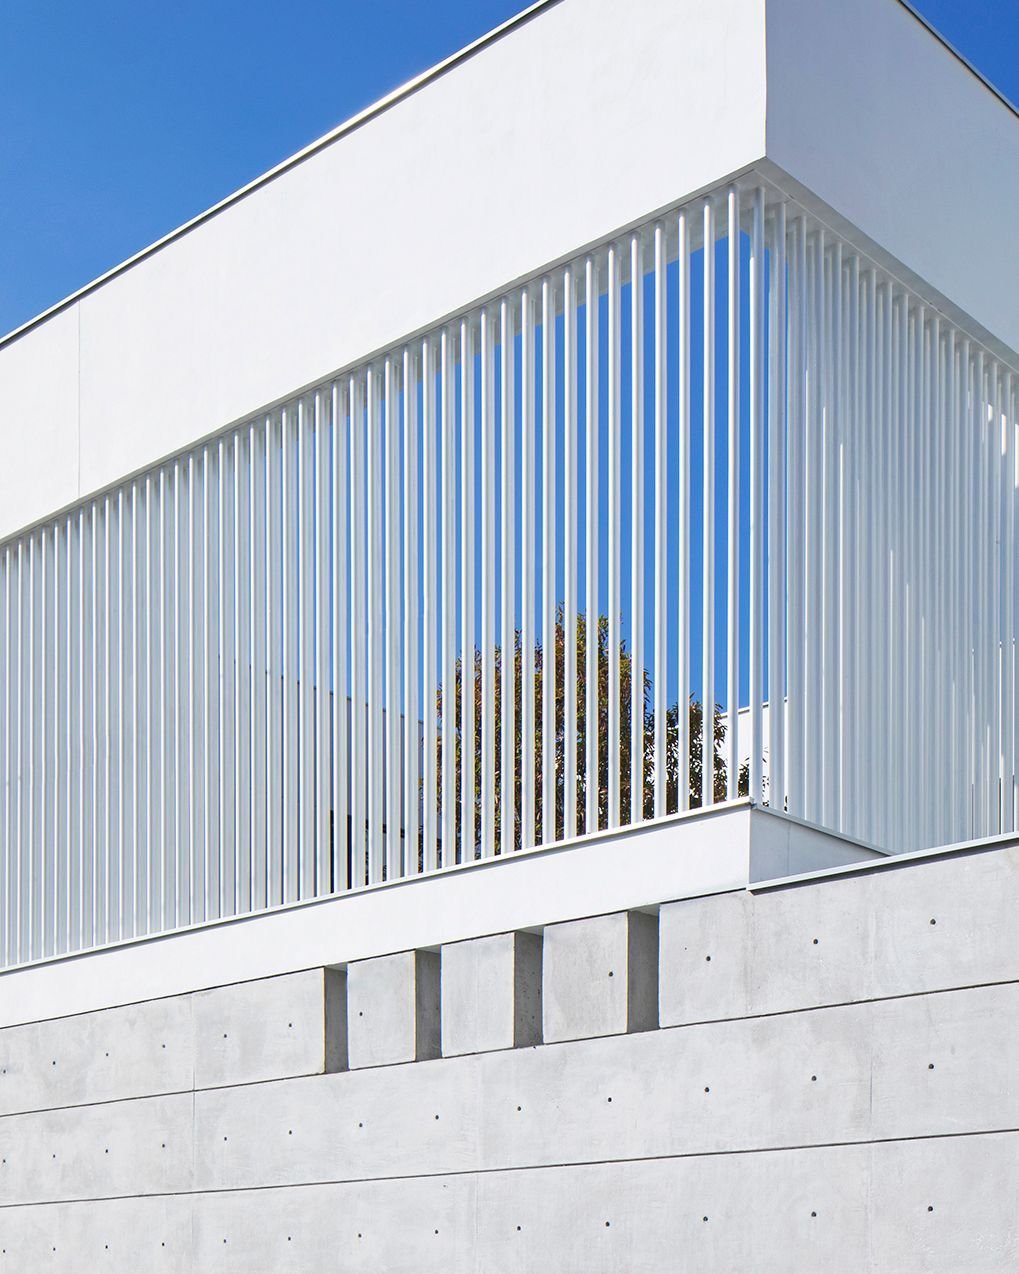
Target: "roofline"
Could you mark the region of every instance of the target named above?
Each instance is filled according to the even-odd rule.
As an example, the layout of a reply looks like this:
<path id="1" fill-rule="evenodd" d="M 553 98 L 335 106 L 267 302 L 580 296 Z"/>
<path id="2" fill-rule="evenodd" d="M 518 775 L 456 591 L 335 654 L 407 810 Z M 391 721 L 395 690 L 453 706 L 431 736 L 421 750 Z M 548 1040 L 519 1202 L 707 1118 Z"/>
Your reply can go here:
<path id="1" fill-rule="evenodd" d="M 460 49 L 399 86 L 243 186 L 0 337 L 1 349 L 168 245 L 299 165 L 340 138 L 354 131 L 445 74 L 461 63 L 529 21 L 543 11 L 559 4 L 562 0 L 535 0 L 528 7 Z"/>
<path id="2" fill-rule="evenodd" d="M 974 76 L 1014 115 L 1019 119 L 1019 107 L 985 75 L 916 8 L 912 0 L 896 0 L 905 9 L 946 49 Z"/>
<path id="3" fill-rule="evenodd" d="M 535 0 L 528 7 L 446 58 L 407 81 L 264 173 L 39 313 L 0 337 L 0 350 L 57 314 L 67 309 L 108 282 L 282 175 L 440 77 L 470 57 L 562 0 Z M 1019 108 L 985 76 L 915 8 L 911 0 L 895 0 L 929 33 L 1019 119 Z"/>

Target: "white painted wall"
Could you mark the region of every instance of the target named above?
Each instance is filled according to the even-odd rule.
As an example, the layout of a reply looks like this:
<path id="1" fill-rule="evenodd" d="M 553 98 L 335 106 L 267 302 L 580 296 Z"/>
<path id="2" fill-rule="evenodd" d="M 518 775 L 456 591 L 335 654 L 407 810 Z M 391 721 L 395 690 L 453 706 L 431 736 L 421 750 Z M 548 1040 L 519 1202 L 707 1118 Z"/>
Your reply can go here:
<path id="1" fill-rule="evenodd" d="M 6 441 L 0 478 L 0 537 L 101 487 L 504 286 L 757 160 L 764 153 L 764 0 L 628 0 L 563 0 L 489 43 L 449 71 L 129 268 L 0 350 L 0 431 Z M 36 403 L 36 415 L 47 417 L 28 445 L 13 442 L 24 404 L 39 397 L 40 346 L 54 340 L 51 328 L 80 323 L 80 359 L 72 349 L 48 367 L 49 391 L 63 406 Z"/>
<path id="2" fill-rule="evenodd" d="M 0 536 L 5 536 L 539 269 L 763 159 L 765 170 L 907 276 L 1013 350 L 1019 348 L 1011 211 L 1019 202 L 1019 119 L 896 0 L 766 0 L 755 0 L 559 0 L 519 23 L 269 180 L 152 251 L 20 335 L 0 343 Z"/>
<path id="3" fill-rule="evenodd" d="M 962 310 L 1012 351 L 1019 350 L 1015 214 L 1019 201 L 1019 118 L 903 5 L 890 0 L 767 0 L 767 156 L 902 264 Z"/>

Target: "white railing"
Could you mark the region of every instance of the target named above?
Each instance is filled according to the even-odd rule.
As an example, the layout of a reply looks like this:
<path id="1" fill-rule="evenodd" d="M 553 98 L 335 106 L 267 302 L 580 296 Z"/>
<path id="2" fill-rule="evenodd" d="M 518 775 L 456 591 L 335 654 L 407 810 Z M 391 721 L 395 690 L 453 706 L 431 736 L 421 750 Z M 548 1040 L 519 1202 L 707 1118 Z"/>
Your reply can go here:
<path id="1" fill-rule="evenodd" d="M 608 243 L 0 546 L 0 962 L 9 964 L 334 892 L 658 816 L 745 792 L 812 822 L 900 850 L 1015 828 L 1016 374 L 787 199 L 752 184 L 717 192 Z M 644 711 L 631 712 L 632 686 L 644 686 Z"/>

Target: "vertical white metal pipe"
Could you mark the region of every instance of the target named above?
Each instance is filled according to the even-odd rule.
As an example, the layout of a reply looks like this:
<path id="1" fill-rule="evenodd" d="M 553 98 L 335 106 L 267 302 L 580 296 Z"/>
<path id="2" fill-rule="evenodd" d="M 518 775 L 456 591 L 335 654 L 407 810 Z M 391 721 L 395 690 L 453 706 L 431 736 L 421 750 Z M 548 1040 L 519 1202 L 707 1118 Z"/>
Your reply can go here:
<path id="1" fill-rule="evenodd" d="M 739 741 L 740 595 L 740 533 L 741 515 L 740 492 L 741 440 L 740 359 L 741 355 L 740 266 L 741 245 L 739 192 L 734 185 L 727 193 L 727 382 L 728 468 L 727 547 L 727 662 L 726 685 L 727 711 L 725 750 L 726 768 L 726 797 L 730 800 L 737 798 L 740 757 Z M 751 649 L 764 636 L 751 625 L 749 635 Z M 750 351 L 753 358 L 756 331 L 751 321 L 750 334 Z M 755 547 L 751 536 L 751 553 Z"/>
<path id="2" fill-rule="evenodd" d="M 461 378 L 460 447 L 461 483 L 461 692 L 460 715 L 460 841 L 462 861 L 473 861 L 476 850 L 476 789 L 475 766 L 477 746 L 475 609 L 476 605 L 476 505 L 475 438 L 476 428 L 474 319 L 462 320 L 460 327 Z"/>
<path id="3" fill-rule="evenodd" d="M 716 533 L 715 496 L 715 224 L 713 204 L 709 198 L 703 204 L 703 286 L 702 309 L 703 346 L 703 417 L 702 421 L 703 465 L 702 525 L 703 529 L 702 596 L 702 711 L 701 734 L 701 804 L 705 806 L 714 803 L 715 757 L 714 727 L 715 723 L 715 539 Z"/>
<path id="4" fill-rule="evenodd" d="M 598 830 L 600 818 L 600 757 L 601 741 L 599 691 L 599 559 L 598 546 L 600 531 L 599 486 L 599 446 L 600 424 L 598 395 L 600 366 L 599 325 L 598 321 L 600 300 L 597 257 L 591 255 L 585 261 L 584 297 L 585 313 L 585 481 L 586 485 L 585 502 L 585 724 L 584 733 L 585 777 L 585 833 Z"/>
<path id="5" fill-rule="evenodd" d="M 785 811 L 786 685 L 787 554 L 787 447 L 788 441 L 787 334 L 787 232 L 785 203 L 780 203 L 775 210 L 771 252 L 770 422 L 768 514 L 769 518 L 768 572 L 769 579 L 768 692 L 769 703 L 768 730 L 769 806 L 780 811 Z"/>
<path id="6" fill-rule="evenodd" d="M 441 678 L 442 706 L 441 726 L 442 794 L 441 866 L 449 866 L 456 862 L 457 819 L 456 680 L 456 469 L 454 436 L 455 422 L 455 385 L 453 365 L 453 336 L 447 328 L 441 334 L 440 408 L 442 437 L 441 482 L 442 535 L 441 540 L 442 633 Z"/>
<path id="7" fill-rule="evenodd" d="M 521 776 L 521 849 L 535 844 L 535 785 L 536 781 L 534 740 L 535 726 L 535 597 L 536 586 L 535 467 L 534 302 L 532 294 L 526 288 L 521 295 L 521 529 L 520 533 L 521 571 Z"/>
<path id="8" fill-rule="evenodd" d="M 300 692 L 300 561 L 299 550 L 300 500 L 298 472 L 301 436 L 298 406 L 283 408 L 283 553 L 282 557 L 283 639 L 283 870 L 284 902 L 295 902 L 300 896 L 300 765 L 301 753 L 299 696 Z M 369 580 L 369 592 L 373 592 L 373 583 Z"/>
<path id="9" fill-rule="evenodd" d="M 668 776 L 666 719 L 668 708 L 667 682 L 668 678 L 668 455 L 667 374 L 668 357 L 667 308 L 667 246 L 664 226 L 659 223 L 654 227 L 654 382 L 654 665 L 653 816 L 660 819 L 668 812 Z M 682 703 L 678 726 L 682 728 Z"/>
<path id="10" fill-rule="evenodd" d="M 516 551 L 517 528 L 515 471 L 517 450 L 515 361 L 514 354 L 516 335 L 514 306 L 511 300 L 505 298 L 500 302 L 501 419 L 502 475 L 501 508 L 501 709 L 500 714 L 501 748 L 499 768 L 500 808 L 500 848 L 502 855 L 512 852 L 516 845 L 517 800 L 516 751 L 517 688 L 516 665 Z"/>
<path id="11" fill-rule="evenodd" d="M 563 278 L 563 403 L 564 515 L 563 538 L 564 582 L 563 637 L 563 749 L 563 805 L 564 813 L 563 836 L 568 839 L 578 834 L 578 702 L 581 691 L 578 679 L 578 583 L 579 529 L 577 367 L 577 317 L 576 272 L 574 266 L 567 266 Z"/>
<path id="12" fill-rule="evenodd" d="M 690 677 L 692 612 L 691 595 L 691 467 L 690 463 L 692 432 L 690 267 L 690 214 L 682 209 L 678 216 L 678 333 L 678 446 L 678 532 L 679 566 L 677 589 L 677 636 L 678 654 L 677 711 L 677 810 L 684 811 L 690 807 Z"/>
<path id="13" fill-rule="evenodd" d="M 267 817 L 269 808 L 268 796 L 269 778 L 268 771 L 269 743 L 267 708 L 269 662 L 266 638 L 266 622 L 269 611 L 266 550 L 266 491 L 267 455 L 270 439 L 270 423 L 267 419 L 251 425 L 249 429 L 251 534 L 251 577 L 248 658 L 249 662 L 251 714 L 250 750 L 252 761 L 251 788 L 251 856 L 252 906 L 257 909 L 268 905 L 268 862 L 269 842 Z"/>
<path id="14" fill-rule="evenodd" d="M 367 772 L 371 762 L 367 747 L 366 551 L 365 513 L 366 499 L 365 463 L 365 420 L 364 381 L 359 373 L 349 380 L 350 448 L 350 581 L 351 605 L 350 641 L 351 683 L 350 772 L 351 846 L 350 850 L 352 885 L 368 884 L 367 797 Z"/>
<path id="15" fill-rule="evenodd" d="M 630 762 L 628 819 L 633 824 L 644 817 L 645 767 L 645 729 L 644 706 L 645 676 L 644 608 L 646 595 L 644 525 L 646 493 L 645 488 L 644 347 L 644 267 L 642 238 L 639 233 L 632 236 L 630 242 L 630 294 L 631 306 L 630 339 L 630 516 L 631 523 L 630 604 L 631 651 L 630 686 Z"/>
<path id="16" fill-rule="evenodd" d="M 496 466 L 495 369 L 493 332 L 494 320 L 492 310 L 484 308 L 480 317 L 481 420 L 480 425 L 481 499 L 481 760 L 481 811 L 480 850 L 483 857 L 492 857 L 496 851 L 495 832 L 495 744 L 496 698 L 495 671 L 496 531 L 495 476 Z"/>
<path id="17" fill-rule="evenodd" d="M 750 297 L 750 480 L 750 635 L 750 795 L 757 803 L 763 800 L 763 758 L 765 534 L 766 518 L 764 463 L 768 445 L 764 404 L 765 247 L 764 242 L 764 190 L 758 187 L 754 197 L 749 283 Z"/>
<path id="18" fill-rule="evenodd" d="M 314 678 L 315 625 L 314 526 L 315 509 L 314 456 L 314 400 L 303 397 L 297 403 L 298 436 L 297 441 L 297 533 L 298 573 L 296 579 L 297 671 L 296 699 L 298 719 L 297 835 L 296 840 L 298 861 L 297 896 L 303 899 L 314 895 L 315 871 L 315 781 Z"/>
<path id="19" fill-rule="evenodd" d="M 607 422 L 608 534 L 607 552 L 608 556 L 608 747 L 607 751 L 608 787 L 608 828 L 614 828 L 620 825 L 621 793 L 621 693 L 620 638 L 621 586 L 620 574 L 621 500 L 621 293 L 619 249 L 613 243 L 608 250 L 608 286 L 607 335 L 608 355 L 607 368 L 608 418 Z"/>
<path id="20" fill-rule="evenodd" d="M 422 809 L 422 869 L 428 872 L 438 867 L 438 819 L 439 799 L 437 761 L 438 756 L 437 665 L 441 650 L 442 613 L 439 606 L 437 579 L 438 536 L 441 514 L 437 466 L 439 442 L 436 414 L 436 385 L 435 342 L 427 337 L 421 343 L 422 389 L 422 698 L 423 708 Z"/>
<path id="21" fill-rule="evenodd" d="M 353 885 L 350 869 L 351 838 L 349 830 L 350 808 L 350 751 L 352 718 L 348 685 L 349 670 L 350 608 L 351 577 L 348 565 L 350 463 L 349 384 L 338 381 L 332 384 L 332 529 L 331 603 L 332 679 L 332 887 L 335 892 Z"/>
<path id="22" fill-rule="evenodd" d="M 331 776 L 330 727 L 331 723 L 330 662 L 331 571 L 330 562 L 332 524 L 330 498 L 330 442 L 333 431 L 332 418 L 332 386 L 317 389 L 314 398 L 314 461 L 315 483 L 314 534 L 314 611 L 316 619 L 314 639 L 315 668 L 314 695 L 315 760 L 314 769 L 315 812 L 314 843 L 315 865 L 313 891 L 318 896 L 331 892 L 332 858 L 330 816 L 331 810 Z"/>
<path id="23" fill-rule="evenodd" d="M 384 672 L 385 680 L 385 750 L 384 773 L 385 826 L 384 835 L 386 879 L 392 880 L 404 875 L 401 812 L 402 770 L 401 723 L 408 706 L 402 700 L 400 675 L 400 642 L 403 619 L 401 612 L 400 542 L 400 524 L 402 497 L 400 477 L 400 415 L 397 360 L 395 356 L 386 358 L 384 365 L 385 519 L 383 530 L 383 554 L 385 577 L 384 616 L 385 648 Z"/>
<path id="24" fill-rule="evenodd" d="M 420 776 L 421 724 L 418 665 L 421 648 L 419 641 L 419 461 L 418 380 L 415 350 L 408 346 L 403 353 L 403 593 L 404 599 L 403 630 L 404 682 L 403 705 L 403 764 L 404 872 L 412 875 L 419 870 L 420 815 L 421 807 Z"/>
<path id="25" fill-rule="evenodd" d="M 555 285 L 551 279 L 544 278 L 541 289 L 542 365 L 541 378 L 542 444 L 542 545 L 541 778 L 542 792 L 541 843 L 550 844 L 556 839 L 556 790 L 557 784 L 556 727 L 556 555 L 557 543 L 556 510 L 557 478 L 556 470 L 557 428 L 555 368 L 556 349 L 555 330 L 556 324 Z"/>
<path id="26" fill-rule="evenodd" d="M 381 377 L 377 368 L 369 365 L 366 375 L 366 454 L 367 550 L 366 601 L 367 615 L 367 706 L 368 864 L 368 883 L 379 883 L 383 878 L 384 848 L 384 727 L 383 682 L 385 653 L 383 619 L 383 561 L 384 477 L 382 465 Z"/>

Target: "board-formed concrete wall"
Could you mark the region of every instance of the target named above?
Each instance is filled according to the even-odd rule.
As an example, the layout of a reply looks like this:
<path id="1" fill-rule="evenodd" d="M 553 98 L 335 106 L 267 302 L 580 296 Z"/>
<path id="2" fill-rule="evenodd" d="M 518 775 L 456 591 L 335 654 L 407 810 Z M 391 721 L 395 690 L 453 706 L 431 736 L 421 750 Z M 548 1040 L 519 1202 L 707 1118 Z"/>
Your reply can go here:
<path id="1" fill-rule="evenodd" d="M 1019 845 L 874 865 L 546 927 L 544 932 L 475 940 L 318 970 L 5 1029 L 0 1042 L 0 1271 L 414 1271 L 726 1271 L 1002 1271 L 1019 1261 L 1014 1209 L 1019 1179 L 1019 952 L 1014 939 Z M 386 1012 L 372 1012 L 371 989 L 387 988 Z"/>

